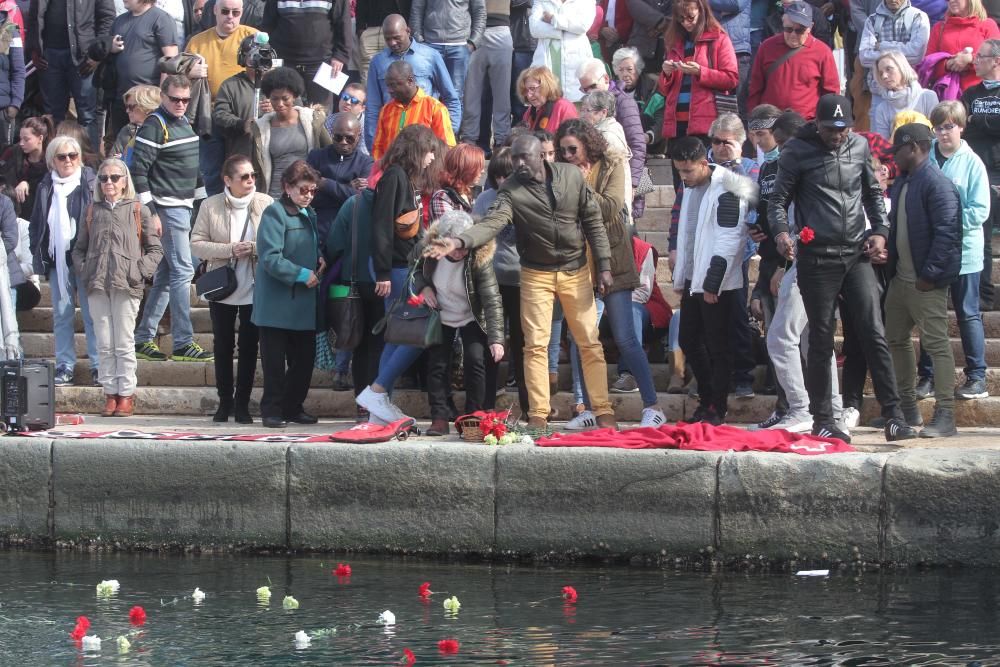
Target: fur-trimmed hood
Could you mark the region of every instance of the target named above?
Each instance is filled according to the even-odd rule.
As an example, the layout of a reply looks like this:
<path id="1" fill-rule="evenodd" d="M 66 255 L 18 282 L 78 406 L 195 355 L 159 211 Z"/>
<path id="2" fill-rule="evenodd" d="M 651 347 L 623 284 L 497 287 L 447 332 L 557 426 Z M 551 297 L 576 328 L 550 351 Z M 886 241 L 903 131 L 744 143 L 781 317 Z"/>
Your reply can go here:
<path id="1" fill-rule="evenodd" d="M 748 177 L 737 173 L 729 169 L 717 166 L 714 172 L 718 172 L 718 177 L 713 174 L 713 178 L 718 178 L 725 190 L 742 199 L 746 200 L 751 208 L 757 205 L 759 193 L 759 188 L 758 184 Z"/>
<path id="2" fill-rule="evenodd" d="M 486 244 L 477 248 L 472 252 L 473 266 L 478 268 L 492 262 L 496 247 L 496 243 L 494 239 Z M 436 221 L 429 226 L 424 235 L 422 245 L 425 247 L 440 237 L 438 221 Z"/>

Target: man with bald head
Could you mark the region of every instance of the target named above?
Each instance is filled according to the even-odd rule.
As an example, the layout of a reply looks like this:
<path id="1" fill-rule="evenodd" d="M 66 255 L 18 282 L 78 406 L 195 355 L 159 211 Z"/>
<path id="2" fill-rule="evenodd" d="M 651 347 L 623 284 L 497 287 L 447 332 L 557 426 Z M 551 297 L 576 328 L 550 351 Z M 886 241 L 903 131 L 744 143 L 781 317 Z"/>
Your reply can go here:
<path id="1" fill-rule="evenodd" d="M 364 135 L 369 150 L 374 151 L 374 142 L 378 120 L 383 106 L 389 103 L 392 97 L 386 79 L 390 65 L 401 61 L 409 64 L 416 84 L 427 95 L 436 98 L 447 107 L 451 128 L 459 128 L 462 110 L 460 92 L 456 90 L 444 61 L 439 53 L 431 47 L 415 41 L 404 17 L 398 14 L 387 16 L 382 25 L 382 34 L 386 47 L 372 59 L 368 69 L 367 86 L 367 100 Z"/>
<path id="2" fill-rule="evenodd" d="M 362 85 L 366 87 L 368 68 L 373 57 L 385 48 L 385 44 L 382 34 L 382 25 L 387 16 L 395 14 L 405 17 L 410 16 L 411 0 L 364 0 L 357 3 L 355 18 L 357 36 L 355 56 L 355 61 L 361 74 Z"/>
<path id="3" fill-rule="evenodd" d="M 598 270 L 598 289 L 605 295 L 613 285 L 610 247 L 600 209 L 580 170 L 567 163 L 549 163 L 543 159 L 541 143 L 532 134 L 517 136 L 511 148 L 514 173 L 501 186 L 494 204 L 480 222 L 456 238 L 441 237 L 428 246 L 425 255 L 438 259 L 459 248 L 473 249 L 487 244 L 509 224 L 513 224 L 521 265 L 520 288 L 521 321 L 524 338 L 524 375 L 529 398 L 529 428 L 543 428 L 550 412 L 548 356 L 553 304 L 558 298 L 580 352 L 586 389 L 600 428 L 616 428 L 617 424 L 608 396 L 607 369 L 597 329 L 589 324 L 597 320 L 593 281 L 587 259 L 587 246 Z"/>
<path id="4" fill-rule="evenodd" d="M 328 230 L 340 209 L 347 199 L 365 189 L 373 164 L 372 158 L 358 150 L 361 137 L 361 125 L 355 114 L 340 112 L 333 117 L 330 134 L 332 139 L 332 145 L 310 151 L 306 160 L 322 177 L 312 204 L 317 216 L 318 237 L 321 244 L 325 242 Z"/>
<path id="5" fill-rule="evenodd" d="M 380 110 L 371 152 L 372 157 L 377 160 L 381 159 L 394 139 L 405 126 L 417 124 L 428 126 L 435 135 L 449 146 L 456 144 L 453 128 L 447 109 L 441 102 L 425 93 L 417 84 L 413 69 L 409 63 L 401 60 L 392 63 L 387 69 L 384 81 L 392 99 Z"/>

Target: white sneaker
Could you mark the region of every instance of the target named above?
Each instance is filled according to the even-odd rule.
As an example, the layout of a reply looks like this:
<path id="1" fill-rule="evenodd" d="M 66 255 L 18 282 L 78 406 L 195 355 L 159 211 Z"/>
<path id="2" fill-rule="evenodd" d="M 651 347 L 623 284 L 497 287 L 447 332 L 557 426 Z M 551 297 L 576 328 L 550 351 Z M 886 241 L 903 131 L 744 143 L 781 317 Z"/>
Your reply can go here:
<path id="1" fill-rule="evenodd" d="M 803 415 L 788 414 L 774 425 L 769 427 L 769 430 L 785 430 L 792 433 L 806 433 L 811 432 L 813 424 L 811 416 L 807 414 Z"/>
<path id="2" fill-rule="evenodd" d="M 860 414 L 858 409 L 853 407 L 843 408 L 841 421 L 849 430 L 857 427 L 860 421 Z"/>
<path id="3" fill-rule="evenodd" d="M 597 427 L 597 423 L 595 415 L 591 411 L 587 410 L 580 413 L 565 424 L 565 429 L 571 431 L 581 431 L 595 428 Z"/>
<path id="4" fill-rule="evenodd" d="M 370 415 L 389 424 L 403 417 L 396 416 L 401 413 L 398 408 L 391 403 L 387 394 L 374 392 L 369 385 L 356 398 L 356 403 L 368 410 Z"/>
<path id="5" fill-rule="evenodd" d="M 642 410 L 642 419 L 641 417 L 640 427 L 657 427 L 666 422 L 663 411 L 655 407 L 647 407 Z"/>

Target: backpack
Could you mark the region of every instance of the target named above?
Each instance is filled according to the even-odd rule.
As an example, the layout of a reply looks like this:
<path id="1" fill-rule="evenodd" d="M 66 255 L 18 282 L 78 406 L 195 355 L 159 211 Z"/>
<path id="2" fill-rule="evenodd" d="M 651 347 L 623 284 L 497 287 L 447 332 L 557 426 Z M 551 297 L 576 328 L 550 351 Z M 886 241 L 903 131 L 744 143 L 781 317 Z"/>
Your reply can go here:
<path id="1" fill-rule="evenodd" d="M 124 146 L 121 159 L 130 169 L 132 166 L 132 161 L 134 149 L 139 129 L 138 127 L 129 140 Z M 164 134 L 164 144 L 169 140 L 169 131 L 163 116 L 157 111 L 155 111 L 148 116 L 155 117 L 159 122 Z"/>

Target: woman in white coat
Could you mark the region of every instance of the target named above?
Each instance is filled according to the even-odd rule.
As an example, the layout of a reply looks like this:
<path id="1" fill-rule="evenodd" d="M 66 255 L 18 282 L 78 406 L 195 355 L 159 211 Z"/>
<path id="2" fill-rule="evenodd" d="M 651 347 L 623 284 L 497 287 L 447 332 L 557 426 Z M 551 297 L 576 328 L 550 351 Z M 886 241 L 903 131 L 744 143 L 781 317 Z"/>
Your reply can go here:
<path id="1" fill-rule="evenodd" d="M 530 34 L 538 40 L 531 66 L 546 66 L 554 73 L 562 87 L 564 98 L 576 103 L 583 95 L 576 75 L 577 69 L 582 62 L 594 56 L 587 33 L 596 18 L 596 0 L 535 0 L 529 19 Z"/>

